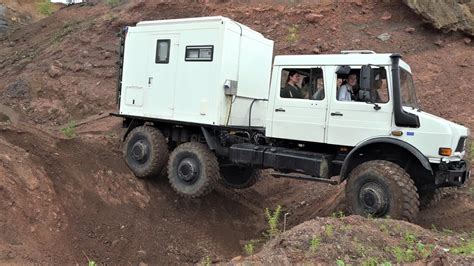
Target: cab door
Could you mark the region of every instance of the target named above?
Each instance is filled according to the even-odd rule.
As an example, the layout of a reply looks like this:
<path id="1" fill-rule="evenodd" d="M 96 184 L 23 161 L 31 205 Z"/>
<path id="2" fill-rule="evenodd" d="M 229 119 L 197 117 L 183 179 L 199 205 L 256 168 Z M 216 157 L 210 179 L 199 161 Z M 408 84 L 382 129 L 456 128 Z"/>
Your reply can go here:
<path id="1" fill-rule="evenodd" d="M 389 82 L 390 78 L 388 69 L 385 69 L 383 74 L 379 77 L 382 81 L 383 86 L 377 90 L 379 97 L 377 104 L 377 108 L 375 104 L 355 100 L 349 101 L 339 101 L 337 98 L 338 77 L 334 74 L 331 82 L 333 89 L 330 96 L 330 107 L 328 113 L 327 138 L 327 143 L 341 145 L 354 146 L 363 141 L 370 138 L 384 136 L 389 136 L 391 131 L 391 125 L 393 114 L 393 102 L 389 94 Z M 354 70 L 360 69 L 360 66 L 350 66 Z M 330 72 L 335 73 L 337 66 Z M 356 80 L 359 82 L 359 75 Z"/>
<path id="2" fill-rule="evenodd" d="M 295 67 L 281 67 L 279 71 L 280 90 L 275 92 L 274 99 L 271 135 L 275 138 L 314 142 L 323 142 L 325 137 L 325 130 L 327 106 L 327 100 L 324 94 L 325 93 L 323 73 L 323 68 Z M 284 93 L 285 88 L 287 84 L 288 75 L 290 71 L 298 71 L 302 78 L 297 85 L 302 90 L 303 98 L 293 98 Z M 303 82 L 306 77 L 308 81 L 307 85 Z"/>
<path id="3" fill-rule="evenodd" d="M 174 102 L 174 96 L 178 58 L 179 38 L 179 34 L 169 34 L 163 35 L 152 35 L 149 42 L 151 54 L 148 58 L 148 65 L 147 86 L 144 100 L 145 102 L 144 106 L 145 106 L 144 114 L 151 117 L 160 118 L 170 118 L 173 116 Z"/>

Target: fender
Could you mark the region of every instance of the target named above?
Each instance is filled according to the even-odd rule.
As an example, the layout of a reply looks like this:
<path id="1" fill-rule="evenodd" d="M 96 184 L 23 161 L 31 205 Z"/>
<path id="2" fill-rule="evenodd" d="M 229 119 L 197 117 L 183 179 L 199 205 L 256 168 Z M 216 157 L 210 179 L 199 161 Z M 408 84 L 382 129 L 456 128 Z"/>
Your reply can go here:
<path id="1" fill-rule="evenodd" d="M 349 165 L 355 154 L 362 148 L 368 145 L 378 143 L 384 143 L 393 144 L 398 146 L 409 152 L 417 158 L 423 167 L 427 170 L 432 174 L 434 173 L 428 159 L 423 155 L 420 151 L 410 144 L 400 140 L 392 138 L 384 137 L 377 137 L 379 138 L 374 138 L 361 143 L 352 149 L 345 159 L 342 167 L 340 172 L 341 182 L 347 178 L 349 173 L 348 174 L 348 169 Z"/>
<path id="2" fill-rule="evenodd" d="M 219 155 L 223 156 L 227 156 L 229 152 L 227 148 L 222 147 L 222 146 L 214 135 L 209 132 L 209 130 L 204 127 L 201 127 L 201 129 L 207 144 L 210 150 L 214 151 Z"/>
<path id="3" fill-rule="evenodd" d="M 131 118 L 133 119 L 125 119 L 123 122 L 123 127 L 127 127 L 127 129 L 125 133 L 124 133 L 122 137 L 122 141 L 123 143 L 126 139 L 129 133 L 136 127 L 143 125 L 146 122 L 139 120 L 135 119 Z"/>

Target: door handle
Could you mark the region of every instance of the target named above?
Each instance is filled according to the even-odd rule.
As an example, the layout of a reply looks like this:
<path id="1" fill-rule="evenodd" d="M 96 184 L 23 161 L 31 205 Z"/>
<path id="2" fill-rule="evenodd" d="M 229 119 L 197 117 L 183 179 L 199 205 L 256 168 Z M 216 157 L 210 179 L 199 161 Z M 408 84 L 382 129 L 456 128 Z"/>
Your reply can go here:
<path id="1" fill-rule="evenodd" d="M 148 81 L 148 85 L 151 85 L 153 80 L 153 77 L 149 77 Z"/>
<path id="2" fill-rule="evenodd" d="M 285 112 L 286 110 L 282 108 L 279 108 L 275 109 L 275 112 Z"/>
<path id="3" fill-rule="evenodd" d="M 331 116 L 343 116 L 343 114 L 339 112 L 333 112 L 332 111 Z"/>

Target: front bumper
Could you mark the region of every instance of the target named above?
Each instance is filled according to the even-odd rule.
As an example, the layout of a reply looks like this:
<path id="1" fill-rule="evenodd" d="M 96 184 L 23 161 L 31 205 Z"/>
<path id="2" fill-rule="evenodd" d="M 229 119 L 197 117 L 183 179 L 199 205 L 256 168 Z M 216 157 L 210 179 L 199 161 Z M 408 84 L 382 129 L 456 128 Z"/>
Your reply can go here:
<path id="1" fill-rule="evenodd" d="M 439 169 L 435 174 L 435 182 L 436 186 L 440 187 L 459 186 L 463 185 L 470 177 L 471 172 L 470 167 L 470 162 L 463 160 L 460 161 L 447 163 L 443 162 L 439 165 Z"/>

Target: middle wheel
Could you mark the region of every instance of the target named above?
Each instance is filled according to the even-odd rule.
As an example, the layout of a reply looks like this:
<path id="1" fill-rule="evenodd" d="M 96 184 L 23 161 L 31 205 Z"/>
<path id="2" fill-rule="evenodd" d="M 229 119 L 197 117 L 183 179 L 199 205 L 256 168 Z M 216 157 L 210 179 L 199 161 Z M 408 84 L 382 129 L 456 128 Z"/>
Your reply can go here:
<path id="1" fill-rule="evenodd" d="M 220 179 L 219 166 L 217 159 L 213 152 L 209 150 L 205 144 L 194 142 L 190 142 L 179 145 L 171 154 L 168 164 L 168 175 L 169 181 L 173 189 L 180 195 L 184 197 L 193 198 L 201 197 L 211 192 L 215 185 L 216 181 Z"/>
<path id="2" fill-rule="evenodd" d="M 237 166 L 222 166 L 220 171 L 222 179 L 221 180 L 224 185 L 229 188 L 238 189 L 243 189 L 248 188 L 254 185 L 261 177 L 261 170 L 249 167 Z"/>

